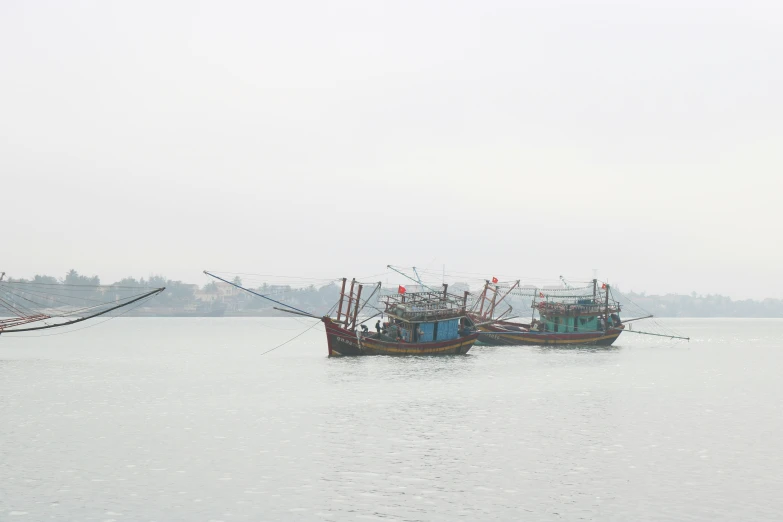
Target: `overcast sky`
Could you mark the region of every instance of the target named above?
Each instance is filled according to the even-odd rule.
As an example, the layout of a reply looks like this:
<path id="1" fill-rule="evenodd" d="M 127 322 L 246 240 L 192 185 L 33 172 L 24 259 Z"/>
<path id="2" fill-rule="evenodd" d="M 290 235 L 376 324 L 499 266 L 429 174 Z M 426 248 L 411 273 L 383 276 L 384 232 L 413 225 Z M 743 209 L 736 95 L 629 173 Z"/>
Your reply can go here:
<path id="1" fill-rule="evenodd" d="M 415 1 L 218 1 L 1 1 L 0 8 L 0 167 L 3 212 L 0 269 L 18 278 L 43 273 L 62 276 L 70 267 L 108 282 L 155 273 L 190 282 L 206 283 L 203 269 L 329 277 L 376 275 L 392 264 L 529 278 L 592 277 L 593 271 L 626 289 L 656 293 L 724 293 L 736 298 L 783 297 L 783 181 L 783 6 L 780 2 L 660 1 Z"/>

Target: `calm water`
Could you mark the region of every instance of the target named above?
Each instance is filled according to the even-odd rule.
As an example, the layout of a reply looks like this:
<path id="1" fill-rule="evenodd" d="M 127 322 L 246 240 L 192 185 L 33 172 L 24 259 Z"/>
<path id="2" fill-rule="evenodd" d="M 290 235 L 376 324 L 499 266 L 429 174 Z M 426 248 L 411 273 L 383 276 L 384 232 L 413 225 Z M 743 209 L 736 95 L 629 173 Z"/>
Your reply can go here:
<path id="1" fill-rule="evenodd" d="M 694 340 L 687 344 L 624 334 L 615 347 L 605 349 L 475 348 L 470 355 L 435 358 L 376 358 L 328 359 L 321 325 L 274 352 L 259 355 L 313 324 L 300 319 L 179 319 L 121 318 L 73 334 L 44 337 L 0 337 L 0 520 L 70 521 L 455 520 L 783 520 L 783 409 L 783 320 L 665 320 Z"/>

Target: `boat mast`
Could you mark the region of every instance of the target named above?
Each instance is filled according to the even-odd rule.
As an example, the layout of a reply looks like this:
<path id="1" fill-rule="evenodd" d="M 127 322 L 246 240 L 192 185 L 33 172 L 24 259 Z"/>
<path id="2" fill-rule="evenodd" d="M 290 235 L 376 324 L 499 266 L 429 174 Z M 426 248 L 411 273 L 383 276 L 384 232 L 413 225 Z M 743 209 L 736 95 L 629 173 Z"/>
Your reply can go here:
<path id="1" fill-rule="evenodd" d="M 358 315 L 359 309 L 360 299 L 363 287 L 363 285 L 359 284 L 355 303 L 354 308 L 353 317 L 351 323 L 351 325 L 349 329 L 353 330 L 355 327 Z"/>
<path id="2" fill-rule="evenodd" d="M 609 291 L 610 287 L 607 283 L 606 285 L 605 292 L 605 314 L 604 318 L 605 326 L 605 331 L 608 330 L 609 326 L 609 316 L 608 312 L 609 308 Z"/>
<path id="3" fill-rule="evenodd" d="M 498 290 L 497 284 L 495 284 L 495 286 L 493 296 L 490 307 L 488 311 L 488 313 L 487 318 L 492 319 L 495 309 Z"/>
<path id="4" fill-rule="evenodd" d="M 483 314 L 484 304 L 486 297 L 487 290 L 489 286 L 489 281 L 487 280 L 486 279 L 484 288 L 481 294 L 480 304 L 479 315 L 482 319 L 485 318 Z"/>
<path id="5" fill-rule="evenodd" d="M 347 280 L 347 278 L 343 278 L 342 281 L 342 288 L 341 288 L 339 304 L 338 309 L 336 320 L 339 324 L 341 318 L 343 305 L 345 294 L 345 288 Z"/>
<path id="6" fill-rule="evenodd" d="M 354 287 L 356 281 L 353 277 L 348 298 L 348 303 L 346 309 L 344 325 L 347 330 L 348 325 L 351 315 L 351 308 L 353 300 Z"/>
<path id="7" fill-rule="evenodd" d="M 496 306 L 503 302 L 508 295 L 520 284 L 520 280 L 517 280 L 503 295 L 497 302 L 495 306 Z M 509 309 L 510 311 L 511 307 L 509 304 Z M 493 315 L 494 313 L 494 306 L 493 308 Z M 504 313 L 508 313 L 508 310 L 507 312 Z"/>
<path id="8" fill-rule="evenodd" d="M 535 294 L 532 298 L 531 306 L 532 310 L 531 319 L 531 327 L 535 317 L 536 307 L 535 303 L 536 299 L 536 295 Z"/>

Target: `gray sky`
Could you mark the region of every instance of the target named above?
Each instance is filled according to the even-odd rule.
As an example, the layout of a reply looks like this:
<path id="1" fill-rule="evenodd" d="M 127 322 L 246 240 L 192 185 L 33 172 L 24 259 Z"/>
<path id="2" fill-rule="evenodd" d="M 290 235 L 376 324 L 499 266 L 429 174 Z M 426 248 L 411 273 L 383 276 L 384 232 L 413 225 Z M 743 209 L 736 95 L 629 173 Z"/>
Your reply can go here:
<path id="1" fill-rule="evenodd" d="M 66 1 L 4 1 L 0 3 L 0 163 L 3 216 L 0 268 L 13 276 L 62 275 L 70 267 L 107 281 L 156 273 L 192 282 L 206 282 L 201 269 L 337 277 L 380 273 L 388 263 L 520 277 L 592 277 L 592 269 L 625 289 L 783 298 L 781 171 L 783 164 L 783 5 L 778 2 L 658 1 L 555 2 L 493 1 L 372 2 L 367 0 L 320 2 Z"/>

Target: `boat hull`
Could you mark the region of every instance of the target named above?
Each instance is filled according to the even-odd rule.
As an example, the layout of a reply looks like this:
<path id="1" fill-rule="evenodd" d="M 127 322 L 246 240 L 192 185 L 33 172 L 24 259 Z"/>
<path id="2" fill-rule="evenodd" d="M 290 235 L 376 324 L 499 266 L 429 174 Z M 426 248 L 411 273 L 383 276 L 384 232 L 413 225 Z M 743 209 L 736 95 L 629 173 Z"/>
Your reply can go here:
<path id="1" fill-rule="evenodd" d="M 478 326 L 480 333 L 478 342 L 482 345 L 499 346 L 506 346 L 581 345 L 609 346 L 617 339 L 622 332 L 624 327 L 612 328 L 606 331 L 590 332 L 577 332 L 565 333 L 526 331 L 514 331 L 491 324 Z"/>
<path id="2" fill-rule="evenodd" d="M 359 338 L 355 332 L 343 328 L 338 324 L 327 318 L 322 318 L 325 326 L 329 352 L 329 356 L 392 355 L 396 356 L 407 355 L 448 355 L 467 354 L 478 338 L 478 334 L 476 333 L 446 341 L 421 343 L 389 342 L 378 339 L 369 335 Z"/>

